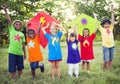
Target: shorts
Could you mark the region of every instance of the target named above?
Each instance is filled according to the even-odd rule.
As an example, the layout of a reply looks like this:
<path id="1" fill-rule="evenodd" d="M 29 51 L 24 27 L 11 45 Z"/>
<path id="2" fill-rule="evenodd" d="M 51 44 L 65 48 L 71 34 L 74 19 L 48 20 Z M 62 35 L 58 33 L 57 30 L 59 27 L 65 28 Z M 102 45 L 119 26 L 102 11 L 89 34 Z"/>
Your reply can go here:
<path id="1" fill-rule="evenodd" d="M 30 66 L 32 70 L 36 70 L 34 69 L 38 68 L 39 62 L 30 62 Z"/>
<path id="2" fill-rule="evenodd" d="M 104 55 L 103 59 L 105 62 L 112 61 L 114 57 L 114 47 L 109 48 L 103 47 L 103 55 Z"/>
<path id="3" fill-rule="evenodd" d="M 8 61 L 9 65 L 8 63 L 9 67 L 9 72 L 12 72 L 10 73 L 15 72 L 17 71 L 15 70 L 23 70 L 24 69 L 23 60 L 23 56 L 21 55 L 17 55 L 10 53 L 9 54 L 9 63 Z"/>

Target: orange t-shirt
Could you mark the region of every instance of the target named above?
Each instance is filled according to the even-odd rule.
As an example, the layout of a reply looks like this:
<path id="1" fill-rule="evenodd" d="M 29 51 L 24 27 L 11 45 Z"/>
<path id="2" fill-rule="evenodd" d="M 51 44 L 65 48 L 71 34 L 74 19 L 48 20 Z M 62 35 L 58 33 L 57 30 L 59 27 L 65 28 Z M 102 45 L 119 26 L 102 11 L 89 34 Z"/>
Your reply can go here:
<path id="1" fill-rule="evenodd" d="M 43 59 L 43 58 L 40 48 L 40 40 L 38 36 L 37 36 L 33 39 L 29 39 L 31 38 L 27 37 L 27 42 L 28 50 L 29 58 L 29 62 L 33 62 L 42 61 Z"/>

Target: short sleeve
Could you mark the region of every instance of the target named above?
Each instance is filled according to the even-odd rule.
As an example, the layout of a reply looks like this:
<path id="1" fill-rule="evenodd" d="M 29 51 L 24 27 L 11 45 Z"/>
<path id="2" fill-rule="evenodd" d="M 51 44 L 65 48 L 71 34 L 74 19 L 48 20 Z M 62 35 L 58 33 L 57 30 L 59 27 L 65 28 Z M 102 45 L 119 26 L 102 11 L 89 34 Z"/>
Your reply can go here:
<path id="1" fill-rule="evenodd" d="M 66 40 L 67 45 L 69 42 L 67 37 Z"/>
<path id="2" fill-rule="evenodd" d="M 78 40 L 75 40 L 76 44 L 78 44 Z"/>
<path id="3" fill-rule="evenodd" d="M 110 28 L 113 29 L 114 29 L 114 27 L 111 23 Z"/>
<path id="4" fill-rule="evenodd" d="M 9 27 L 9 32 L 14 31 L 15 31 L 15 29 L 12 23 Z"/>
<path id="5" fill-rule="evenodd" d="M 94 40 L 96 36 L 95 32 L 94 34 L 93 32 L 92 35 L 90 37 Z"/>
<path id="6" fill-rule="evenodd" d="M 50 35 L 46 32 L 45 36 L 44 34 L 45 38 L 49 39 Z"/>
<path id="7" fill-rule="evenodd" d="M 58 33 L 57 33 L 59 38 L 61 38 L 62 34 L 63 36 L 62 32 L 58 31 Z"/>
<path id="8" fill-rule="evenodd" d="M 25 42 L 25 37 L 23 33 L 22 36 L 22 42 Z"/>
<path id="9" fill-rule="evenodd" d="M 29 37 L 27 37 L 26 40 L 27 44 L 29 40 Z"/>
<path id="10" fill-rule="evenodd" d="M 35 38 L 40 44 L 40 38 L 37 34 Z"/>

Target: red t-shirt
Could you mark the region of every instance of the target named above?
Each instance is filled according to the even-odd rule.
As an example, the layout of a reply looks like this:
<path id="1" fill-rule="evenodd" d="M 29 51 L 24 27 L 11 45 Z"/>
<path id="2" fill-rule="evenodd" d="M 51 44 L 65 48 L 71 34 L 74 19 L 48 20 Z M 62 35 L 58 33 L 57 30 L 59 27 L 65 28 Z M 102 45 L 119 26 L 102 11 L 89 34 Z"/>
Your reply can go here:
<path id="1" fill-rule="evenodd" d="M 95 38 L 97 36 L 93 33 L 92 35 L 88 37 L 84 37 L 79 34 L 78 39 L 80 41 L 81 47 L 80 45 L 81 49 L 80 48 L 81 55 L 81 60 L 93 60 L 94 59 L 93 48 L 93 41 Z"/>

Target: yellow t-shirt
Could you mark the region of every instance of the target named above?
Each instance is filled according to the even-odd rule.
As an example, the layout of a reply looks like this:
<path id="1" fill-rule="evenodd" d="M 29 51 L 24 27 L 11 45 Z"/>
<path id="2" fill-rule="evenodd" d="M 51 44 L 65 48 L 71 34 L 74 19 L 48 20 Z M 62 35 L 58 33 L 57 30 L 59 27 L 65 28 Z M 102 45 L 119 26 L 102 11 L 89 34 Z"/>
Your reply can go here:
<path id="1" fill-rule="evenodd" d="M 110 28 L 106 29 L 101 26 L 99 29 L 101 33 L 103 46 L 106 47 L 108 47 L 109 48 L 114 46 L 114 42 L 113 31 L 114 26 L 112 25 L 111 24 Z"/>

